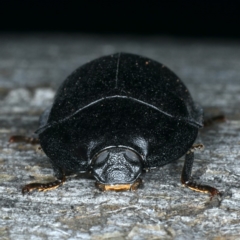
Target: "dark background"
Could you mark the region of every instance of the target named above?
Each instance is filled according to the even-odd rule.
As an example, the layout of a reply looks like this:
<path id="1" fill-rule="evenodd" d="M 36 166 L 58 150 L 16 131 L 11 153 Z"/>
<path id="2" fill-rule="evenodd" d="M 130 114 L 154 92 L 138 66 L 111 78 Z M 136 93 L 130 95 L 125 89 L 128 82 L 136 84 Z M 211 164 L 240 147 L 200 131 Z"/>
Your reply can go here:
<path id="1" fill-rule="evenodd" d="M 73 1 L 53 0 L 29 1 L 20 0 L 16 1 L 2 1 L 0 4 L 0 32 L 41 32 L 94 33 L 106 34 L 159 35 L 193 37 L 209 37 L 240 38 L 240 26 L 239 15 L 240 9 L 236 2 L 226 1 L 198 1 L 194 0 L 190 1 L 143 1 L 139 0 L 133 1 L 113 1 L 115 0 L 107 1 Z"/>

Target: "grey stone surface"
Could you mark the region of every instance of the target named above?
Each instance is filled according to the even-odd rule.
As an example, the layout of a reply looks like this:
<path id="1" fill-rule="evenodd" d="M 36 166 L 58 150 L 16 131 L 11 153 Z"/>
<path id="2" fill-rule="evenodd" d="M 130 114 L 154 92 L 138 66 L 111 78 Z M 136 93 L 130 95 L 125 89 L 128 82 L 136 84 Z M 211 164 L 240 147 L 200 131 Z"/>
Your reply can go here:
<path id="1" fill-rule="evenodd" d="M 240 44 L 235 42 L 208 40 L 203 41 L 194 40 L 159 38 L 134 38 L 126 37 L 67 35 L 34 35 L 30 36 L 2 35 L 0 39 L 0 199 L 0 239 L 148 239 L 240 239 L 240 89 Z M 102 55 L 114 53 L 119 51 L 130 52 L 147 56 L 163 63 L 175 72 L 185 83 L 196 101 L 204 107 L 208 116 L 224 113 L 228 119 L 226 123 L 213 125 L 201 131 L 197 142 L 202 142 L 206 148 L 197 154 L 194 166 L 194 174 L 198 181 L 215 186 L 224 192 L 222 198 L 214 197 L 211 202 L 208 195 L 192 191 L 180 185 L 180 177 L 183 159 L 157 169 L 143 176 L 145 186 L 134 192 L 101 192 L 94 188 L 94 179 L 87 179 L 80 176 L 70 176 L 62 187 L 45 193 L 35 192 L 25 196 L 21 195 L 21 187 L 26 183 L 38 181 L 48 181 L 52 178 L 53 172 L 46 156 L 35 146 L 20 144 L 7 145 L 10 135 L 21 134 L 32 136 L 38 125 L 38 115 L 51 103 L 58 86 L 74 69 L 84 63 Z"/>

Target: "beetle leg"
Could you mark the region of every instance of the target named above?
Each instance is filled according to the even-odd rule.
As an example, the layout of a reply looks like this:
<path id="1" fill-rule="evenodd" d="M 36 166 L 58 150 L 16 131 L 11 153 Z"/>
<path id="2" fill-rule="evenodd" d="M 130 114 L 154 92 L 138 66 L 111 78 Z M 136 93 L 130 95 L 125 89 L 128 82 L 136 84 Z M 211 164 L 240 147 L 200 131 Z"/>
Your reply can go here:
<path id="1" fill-rule="evenodd" d="M 195 191 L 207 193 L 210 193 L 211 195 L 210 201 L 214 195 L 220 195 L 220 193 L 216 188 L 206 185 L 204 185 L 198 184 L 191 179 L 191 175 L 194 158 L 194 151 L 198 149 L 202 149 L 203 147 L 203 145 L 201 144 L 197 144 L 192 146 L 185 156 L 185 160 L 182 172 L 181 179 L 182 184 L 191 189 Z"/>
<path id="2" fill-rule="evenodd" d="M 220 115 L 206 119 L 204 119 L 204 124 L 203 122 L 204 126 L 205 127 L 209 126 L 215 123 L 216 122 L 225 122 L 226 120 L 225 116 L 223 115 Z"/>
<path id="3" fill-rule="evenodd" d="M 34 190 L 42 191 L 46 191 L 55 189 L 62 185 L 66 180 L 65 174 L 63 173 L 62 173 L 60 178 L 55 181 L 47 183 L 33 183 L 25 185 L 22 189 L 22 194 L 24 194 L 30 192 Z"/>
<path id="4" fill-rule="evenodd" d="M 139 178 L 131 185 L 130 190 L 132 191 L 136 191 L 141 184 L 142 186 L 142 179 Z"/>
<path id="5" fill-rule="evenodd" d="M 23 142 L 31 144 L 38 144 L 40 143 L 38 138 L 33 138 L 20 135 L 13 135 L 15 136 L 11 136 L 9 140 L 10 145 L 12 143 Z"/>

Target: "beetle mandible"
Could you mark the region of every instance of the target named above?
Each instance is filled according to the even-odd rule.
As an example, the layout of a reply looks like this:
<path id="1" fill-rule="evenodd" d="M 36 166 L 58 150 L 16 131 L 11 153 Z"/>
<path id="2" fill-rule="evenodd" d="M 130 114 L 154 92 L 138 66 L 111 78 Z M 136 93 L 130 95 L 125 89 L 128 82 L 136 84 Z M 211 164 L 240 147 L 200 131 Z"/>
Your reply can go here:
<path id="1" fill-rule="evenodd" d="M 53 167 L 57 180 L 48 184 L 36 183 L 28 184 L 22 190 L 23 194 L 35 189 L 42 191 L 49 190 L 60 186 L 66 180 L 65 176 L 75 173 L 89 172 L 96 178 L 96 186 L 102 190 L 135 190 L 141 183 L 140 175 L 146 170 L 163 166 L 179 158 L 185 154 L 185 160 L 181 177 L 182 184 L 194 190 L 209 193 L 213 196 L 220 193 L 216 188 L 206 185 L 199 185 L 191 180 L 191 174 L 194 157 L 194 149 L 202 148 L 202 144 L 193 145 L 199 130 L 203 125 L 203 112 L 200 106 L 195 104 L 187 88 L 177 76 L 165 66 L 153 60 L 137 55 L 125 53 L 119 53 L 102 57 L 92 61 L 78 68 L 61 85 L 57 92 L 52 106 L 45 111 L 40 118 L 40 128 L 36 131 L 42 149 L 49 158 Z M 33 143 L 37 141 L 19 136 L 10 137 L 10 142 L 24 141 Z"/>

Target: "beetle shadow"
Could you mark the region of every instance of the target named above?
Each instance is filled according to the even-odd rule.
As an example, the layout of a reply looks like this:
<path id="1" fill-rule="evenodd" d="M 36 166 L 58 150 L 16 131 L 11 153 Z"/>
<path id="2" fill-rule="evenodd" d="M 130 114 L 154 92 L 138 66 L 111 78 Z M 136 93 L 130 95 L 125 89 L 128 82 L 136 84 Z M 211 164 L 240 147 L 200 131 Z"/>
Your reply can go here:
<path id="1" fill-rule="evenodd" d="M 174 161 L 163 166 L 154 168 L 147 172 L 144 172 L 141 176 L 144 180 L 144 182 L 157 181 L 161 183 L 177 184 L 180 180 L 181 173 L 182 167 L 183 165 L 177 160 Z"/>
<path id="2" fill-rule="evenodd" d="M 201 132 L 204 132 L 209 130 L 213 128 L 212 127 L 218 126 L 219 124 L 226 123 L 227 121 L 227 119 L 225 115 L 220 109 L 212 107 L 205 107 L 204 110 L 204 117 L 203 122 L 204 126 L 202 130 L 201 128 Z"/>
<path id="3" fill-rule="evenodd" d="M 85 173 L 77 173 L 74 177 L 75 179 L 79 179 L 92 180 L 96 180 L 93 175 L 88 172 L 83 172 Z"/>
<path id="4" fill-rule="evenodd" d="M 163 167 L 161 171 L 163 171 L 164 177 L 166 180 L 166 175 L 170 181 L 176 181 L 180 182 L 182 171 L 184 164 L 184 159 L 182 158 L 179 159 L 174 161 L 167 165 Z M 205 166 L 201 166 L 197 168 L 196 169 L 193 165 L 192 175 L 191 173 L 191 179 L 194 180 L 198 181 L 206 172 L 207 171 L 207 167 Z"/>

